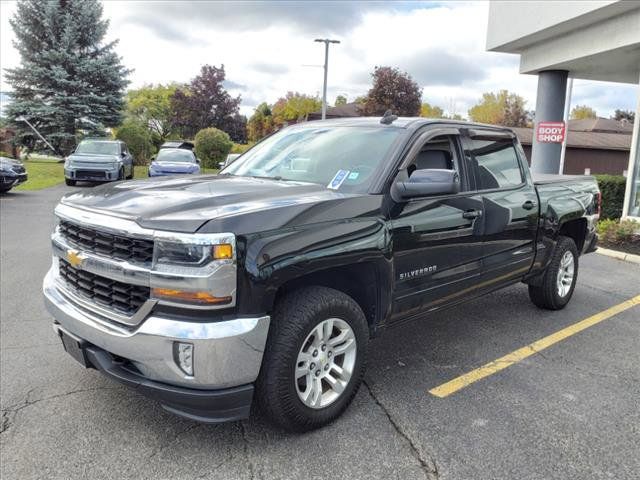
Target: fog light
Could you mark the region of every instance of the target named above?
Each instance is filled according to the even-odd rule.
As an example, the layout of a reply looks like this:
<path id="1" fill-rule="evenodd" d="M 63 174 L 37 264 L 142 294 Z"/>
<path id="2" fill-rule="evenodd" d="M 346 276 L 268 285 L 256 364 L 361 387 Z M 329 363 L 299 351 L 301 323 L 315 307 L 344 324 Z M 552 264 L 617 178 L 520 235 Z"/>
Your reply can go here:
<path id="1" fill-rule="evenodd" d="M 174 361 L 183 372 L 189 376 L 193 376 L 193 345 L 189 343 L 178 342 L 174 342 L 173 351 L 174 357 Z"/>

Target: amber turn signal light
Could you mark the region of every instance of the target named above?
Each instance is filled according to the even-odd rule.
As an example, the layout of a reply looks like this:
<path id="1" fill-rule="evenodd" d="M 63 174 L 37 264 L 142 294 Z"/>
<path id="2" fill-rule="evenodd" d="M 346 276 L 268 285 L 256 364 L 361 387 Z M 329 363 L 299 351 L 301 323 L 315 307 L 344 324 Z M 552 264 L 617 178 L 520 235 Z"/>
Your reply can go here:
<path id="1" fill-rule="evenodd" d="M 192 292 L 180 290 L 161 288 L 152 288 L 152 295 L 156 298 L 179 301 L 198 304 L 223 304 L 230 303 L 232 299 L 232 296 L 220 297 L 216 297 L 207 292 Z"/>
<path id="2" fill-rule="evenodd" d="M 233 256 L 233 249 L 231 244 L 219 244 L 213 246 L 213 258 L 216 260 L 227 259 L 231 259 Z"/>

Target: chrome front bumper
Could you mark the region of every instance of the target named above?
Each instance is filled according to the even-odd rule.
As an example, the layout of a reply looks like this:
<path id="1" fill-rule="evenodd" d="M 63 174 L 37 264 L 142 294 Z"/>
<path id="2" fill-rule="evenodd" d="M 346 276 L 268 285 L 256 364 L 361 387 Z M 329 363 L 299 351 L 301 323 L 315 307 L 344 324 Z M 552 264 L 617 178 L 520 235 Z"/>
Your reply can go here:
<path id="1" fill-rule="evenodd" d="M 270 322 L 270 316 L 227 319 L 210 323 L 179 321 L 151 313 L 133 328 L 115 325 L 83 307 L 65 294 L 58 286 L 55 264 L 44 279 L 43 288 L 46 307 L 55 320 L 54 330 L 61 328 L 107 352 L 128 360 L 148 379 L 169 384 L 197 389 L 221 389 L 255 382 L 259 372 Z M 193 343 L 194 375 L 189 377 L 180 369 L 174 359 L 173 349 L 175 341 Z"/>

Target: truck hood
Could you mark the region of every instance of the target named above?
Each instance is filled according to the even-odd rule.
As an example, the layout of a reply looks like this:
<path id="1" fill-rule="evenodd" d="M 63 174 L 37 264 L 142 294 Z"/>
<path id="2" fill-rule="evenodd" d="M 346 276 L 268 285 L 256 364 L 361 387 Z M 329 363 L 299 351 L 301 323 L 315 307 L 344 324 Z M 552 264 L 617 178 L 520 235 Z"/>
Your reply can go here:
<path id="1" fill-rule="evenodd" d="M 355 195 L 339 193 L 316 184 L 248 177 L 205 175 L 196 177 L 165 177 L 108 184 L 71 193 L 62 198 L 61 203 L 82 209 L 133 220 L 145 228 L 191 233 L 195 232 L 204 224 L 210 221 L 258 214 L 263 217 L 262 212 L 271 211 L 269 217 L 277 221 L 278 215 L 274 210 L 308 206 L 333 200 L 343 200 Z M 225 222 L 227 228 L 233 227 Z"/>

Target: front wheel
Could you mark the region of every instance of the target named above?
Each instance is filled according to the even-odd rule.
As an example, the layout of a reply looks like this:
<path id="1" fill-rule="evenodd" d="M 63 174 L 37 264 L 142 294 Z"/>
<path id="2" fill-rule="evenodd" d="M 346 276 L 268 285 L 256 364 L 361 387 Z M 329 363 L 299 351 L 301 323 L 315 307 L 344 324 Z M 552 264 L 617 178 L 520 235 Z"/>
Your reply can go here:
<path id="1" fill-rule="evenodd" d="M 559 310 L 565 307 L 571 298 L 576 284 L 578 272 L 578 251 L 574 241 L 568 237 L 560 236 L 555 247 L 552 258 L 543 277 L 543 280 L 540 286 L 529 285 L 529 295 L 532 302 L 538 307 L 551 310 Z"/>
<path id="2" fill-rule="evenodd" d="M 343 413 L 357 392 L 364 372 L 368 341 L 368 326 L 362 310 L 352 298 L 339 291 L 324 287 L 306 287 L 289 294 L 278 303 L 274 313 L 257 389 L 260 405 L 274 423 L 289 431 L 308 431 L 328 424 Z"/>
<path id="3" fill-rule="evenodd" d="M 125 180 L 125 172 L 124 167 L 121 167 L 119 171 L 117 180 L 120 181 Z"/>

